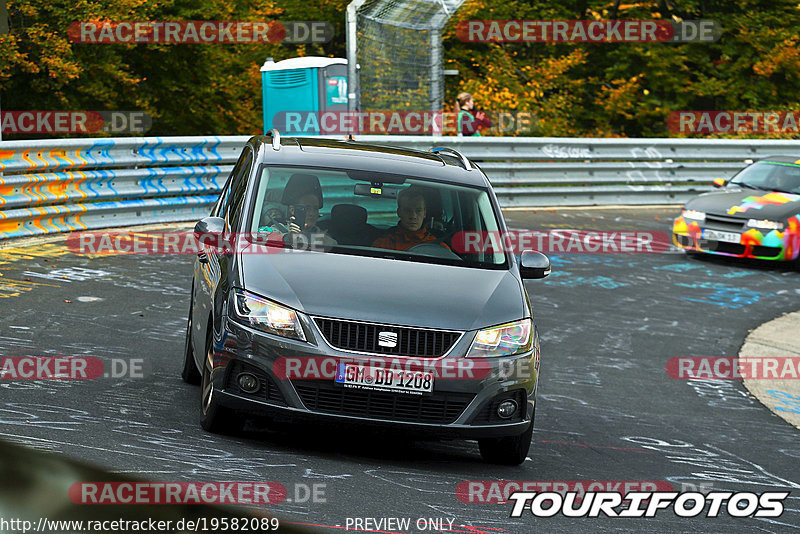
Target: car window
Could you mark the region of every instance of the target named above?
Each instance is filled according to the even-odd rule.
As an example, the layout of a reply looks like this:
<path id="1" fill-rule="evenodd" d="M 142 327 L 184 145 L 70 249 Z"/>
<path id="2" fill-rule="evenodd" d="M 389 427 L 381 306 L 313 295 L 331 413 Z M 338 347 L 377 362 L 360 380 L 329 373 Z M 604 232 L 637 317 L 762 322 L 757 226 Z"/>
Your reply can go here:
<path id="1" fill-rule="evenodd" d="M 215 216 L 220 217 L 227 206 L 233 180 L 239 173 L 247 155 L 248 149 L 244 148 L 233 168 L 229 174 L 224 186 L 221 191 L 220 195 L 212 211 L 212 215 Z"/>
<path id="2" fill-rule="evenodd" d="M 791 163 L 773 162 L 762 161 L 755 163 L 744 169 L 731 180 L 731 184 L 738 185 L 742 185 L 767 190 L 783 191 L 796 194 L 800 192 L 800 166 Z"/>
<path id="3" fill-rule="evenodd" d="M 238 229 L 243 207 L 243 201 L 247 187 L 248 177 L 252 169 L 253 160 L 253 156 L 252 152 L 249 148 L 245 148 L 244 156 L 237 172 L 233 177 L 228 201 L 224 207 L 221 215 L 225 220 L 229 229 L 234 230 Z"/>
<path id="4" fill-rule="evenodd" d="M 408 261 L 439 262 L 471 267 L 496 268 L 506 265 L 507 258 L 503 252 L 469 253 L 459 246 L 463 232 L 499 231 L 500 226 L 489 195 L 485 189 L 440 183 L 418 177 L 367 173 L 353 170 L 312 167 L 287 167 L 264 165 L 260 171 L 252 212 L 252 221 L 249 231 L 256 233 L 288 232 L 288 225 L 298 204 L 306 218 L 302 233 L 309 239 L 330 243 L 322 252 L 391 257 Z M 406 199 L 412 213 L 404 220 L 401 216 L 401 199 Z M 317 206 L 317 190 L 321 195 L 321 206 Z"/>
<path id="5" fill-rule="evenodd" d="M 223 206 L 226 202 L 229 195 L 232 180 L 236 167 L 232 171 L 229 175 L 212 210 L 211 215 L 216 217 L 220 216 L 221 211 Z"/>

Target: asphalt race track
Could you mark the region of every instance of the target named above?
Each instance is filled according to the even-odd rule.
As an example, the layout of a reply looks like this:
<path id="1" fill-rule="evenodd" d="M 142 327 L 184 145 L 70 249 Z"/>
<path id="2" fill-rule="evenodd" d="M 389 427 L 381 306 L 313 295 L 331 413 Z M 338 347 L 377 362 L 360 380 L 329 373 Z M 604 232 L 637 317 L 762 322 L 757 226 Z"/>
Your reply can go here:
<path id="1" fill-rule="evenodd" d="M 667 359 L 679 356 L 735 356 L 749 330 L 781 314 L 800 308 L 800 273 L 774 266 L 688 258 L 681 254 L 552 254 L 553 274 L 546 280 L 526 283 L 541 334 L 542 378 L 533 443 L 529 459 L 520 467 L 499 467 L 482 463 L 476 442 L 410 442 L 384 436 L 315 428 L 269 429 L 253 420 L 239 436 L 206 434 L 199 426 L 199 389 L 180 380 L 191 272 L 189 256 L 126 256 L 88 257 L 63 253 L 63 241 L 0 253 L 0 298 L 4 319 L 0 327 L 0 356 L 58 355 L 142 359 L 144 378 L 104 378 L 86 381 L 0 381 L 0 437 L 40 449 L 54 451 L 116 471 L 158 481 L 277 481 L 287 486 L 289 499 L 270 510 L 287 522 L 344 527 L 348 517 L 452 518 L 454 532 L 510 533 L 555 532 L 787 532 L 800 527 L 800 448 L 797 430 L 774 415 L 747 393 L 740 381 L 674 380 L 664 371 Z M 706 484 L 706 489 L 757 492 L 791 490 L 783 516 L 777 519 L 720 517 L 685 519 L 663 510 L 653 519 L 605 518 L 601 519 L 535 518 L 529 512 L 510 520 L 511 503 L 463 503 L 455 494 L 459 482 L 470 481 L 666 481 L 678 490 Z M 506 219 L 513 229 L 668 230 L 676 208 L 632 210 L 508 211 Z M 312 484 L 324 484 L 324 502 L 295 502 Z"/>

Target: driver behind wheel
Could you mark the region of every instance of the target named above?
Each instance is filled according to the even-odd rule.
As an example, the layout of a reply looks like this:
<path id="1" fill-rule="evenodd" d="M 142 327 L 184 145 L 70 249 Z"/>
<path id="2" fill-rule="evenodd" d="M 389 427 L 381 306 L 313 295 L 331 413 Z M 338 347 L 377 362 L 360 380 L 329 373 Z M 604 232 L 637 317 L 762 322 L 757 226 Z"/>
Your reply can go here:
<path id="1" fill-rule="evenodd" d="M 388 233 L 375 240 L 372 245 L 374 247 L 401 251 L 405 251 L 420 244 L 440 241 L 437 237 L 429 231 L 425 224 L 426 214 L 426 201 L 423 189 L 414 185 L 398 193 L 397 199 L 398 205 L 397 213 L 399 218 L 398 224 L 390 229 Z M 445 243 L 439 242 L 438 244 L 450 249 Z"/>
<path id="2" fill-rule="evenodd" d="M 284 235 L 284 242 L 292 248 L 309 248 L 309 246 L 331 247 L 337 245 L 336 241 L 316 225 L 319 218 L 319 211 L 323 205 L 323 198 L 322 191 L 318 177 L 310 174 L 296 173 L 291 175 L 283 191 L 280 204 L 276 205 L 274 202 L 266 203 L 262 211 L 261 223 L 259 227 L 259 232 L 279 232 Z M 296 218 L 302 213 L 301 220 Z"/>

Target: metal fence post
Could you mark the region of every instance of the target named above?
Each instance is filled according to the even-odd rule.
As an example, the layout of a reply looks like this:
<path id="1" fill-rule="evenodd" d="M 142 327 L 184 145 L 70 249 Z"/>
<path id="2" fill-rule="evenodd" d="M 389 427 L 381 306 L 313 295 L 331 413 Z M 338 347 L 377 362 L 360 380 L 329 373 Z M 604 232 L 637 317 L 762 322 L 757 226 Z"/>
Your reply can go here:
<path id="1" fill-rule="evenodd" d="M 346 12 L 346 43 L 348 66 L 348 111 L 352 112 L 360 109 L 360 98 L 357 78 L 358 74 L 357 69 L 358 54 L 357 35 L 357 23 L 358 9 L 364 4 L 366 0 L 354 0 L 348 4 Z"/>

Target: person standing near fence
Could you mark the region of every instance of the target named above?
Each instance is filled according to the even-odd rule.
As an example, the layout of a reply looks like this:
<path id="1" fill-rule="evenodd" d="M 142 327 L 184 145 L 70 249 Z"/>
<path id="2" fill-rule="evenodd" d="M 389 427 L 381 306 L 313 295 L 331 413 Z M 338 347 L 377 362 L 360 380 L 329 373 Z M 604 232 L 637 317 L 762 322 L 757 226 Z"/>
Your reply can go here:
<path id="1" fill-rule="evenodd" d="M 489 128 L 492 124 L 485 112 L 475 110 L 474 99 L 470 93 L 462 92 L 457 96 L 455 108 L 457 114 L 458 136 L 481 136 L 480 130 Z"/>

